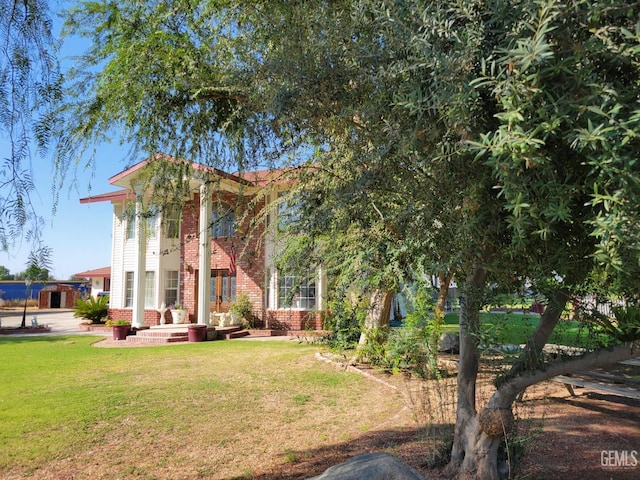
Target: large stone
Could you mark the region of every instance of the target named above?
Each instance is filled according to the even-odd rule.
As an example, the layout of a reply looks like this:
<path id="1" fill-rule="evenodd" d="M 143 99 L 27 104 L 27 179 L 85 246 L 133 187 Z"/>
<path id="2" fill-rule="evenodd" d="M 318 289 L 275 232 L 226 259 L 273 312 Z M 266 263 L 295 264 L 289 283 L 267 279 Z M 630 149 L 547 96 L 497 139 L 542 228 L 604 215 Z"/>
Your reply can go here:
<path id="1" fill-rule="evenodd" d="M 416 470 L 393 455 L 381 452 L 360 455 L 352 458 L 343 463 L 331 467 L 319 476 L 313 477 L 307 480 L 417 480 L 425 480 L 423 476 Z"/>
<path id="2" fill-rule="evenodd" d="M 438 351 L 441 352 L 451 353 L 455 354 L 459 353 L 460 345 L 459 334 L 455 333 L 446 332 L 441 334 L 439 339 L 438 346 Z"/>

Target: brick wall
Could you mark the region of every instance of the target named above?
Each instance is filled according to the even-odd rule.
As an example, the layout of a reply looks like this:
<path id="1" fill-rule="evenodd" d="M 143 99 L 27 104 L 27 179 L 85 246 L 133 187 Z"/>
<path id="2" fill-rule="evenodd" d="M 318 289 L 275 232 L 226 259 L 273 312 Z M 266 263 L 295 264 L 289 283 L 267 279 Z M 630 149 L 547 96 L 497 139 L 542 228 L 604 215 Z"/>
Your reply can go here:
<path id="1" fill-rule="evenodd" d="M 236 259 L 236 294 L 245 293 L 253 305 L 255 315 L 261 318 L 262 307 L 264 303 L 263 285 L 264 281 L 264 244 L 260 240 L 264 230 L 264 225 L 250 226 L 248 220 L 237 226 L 237 235 L 232 238 L 217 238 L 211 239 L 211 270 L 228 270 L 231 260 L 232 245 L 235 249 Z M 197 284 L 199 257 L 199 246 L 196 234 L 199 229 L 199 194 L 196 194 L 194 200 L 185 207 L 181 232 L 183 248 L 181 253 L 180 290 L 179 294 L 183 304 L 192 314 L 197 308 Z M 226 192 L 221 194 L 214 194 L 213 198 L 214 206 L 219 200 L 239 208 L 238 213 L 252 199 L 242 199 L 242 205 L 238 204 L 237 196 Z M 264 204 L 260 203 L 254 207 L 257 213 Z M 246 216 L 249 220 L 254 212 L 249 212 Z"/>
<path id="2" fill-rule="evenodd" d="M 322 315 L 320 312 L 312 311 L 286 310 L 266 310 L 265 327 L 278 330 L 319 330 L 323 328 Z"/>
<path id="3" fill-rule="evenodd" d="M 109 309 L 108 318 L 112 320 L 117 320 L 121 319 L 125 320 L 132 321 L 132 309 Z M 160 313 L 155 310 L 151 309 L 144 309 L 144 325 L 153 326 L 160 324 Z M 170 311 L 167 311 L 165 315 L 166 323 L 171 323 L 171 316 Z"/>

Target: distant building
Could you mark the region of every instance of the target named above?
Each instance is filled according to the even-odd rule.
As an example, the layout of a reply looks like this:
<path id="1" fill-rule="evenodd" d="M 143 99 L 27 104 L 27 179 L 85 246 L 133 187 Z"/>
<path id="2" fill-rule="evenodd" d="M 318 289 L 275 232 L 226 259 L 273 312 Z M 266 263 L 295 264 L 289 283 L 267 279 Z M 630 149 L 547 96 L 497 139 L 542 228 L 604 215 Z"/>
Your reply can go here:
<path id="1" fill-rule="evenodd" d="M 109 266 L 74 274 L 78 278 L 86 278 L 90 280 L 91 284 L 91 296 L 96 297 L 100 294 L 110 293 L 111 283 L 111 267 Z"/>
<path id="2" fill-rule="evenodd" d="M 87 295 L 89 288 L 87 280 L 78 280 L 60 281 L 56 280 L 40 281 L 34 281 L 28 288 L 25 284 L 24 280 L 12 280 L 10 281 L 0 281 L 0 298 L 6 301 L 12 301 L 30 299 L 38 299 L 39 306 L 41 302 L 40 292 L 44 290 L 48 292 L 48 299 L 41 304 L 50 306 L 40 306 L 40 308 L 70 308 L 74 305 L 75 301 L 68 306 L 68 302 L 61 297 L 58 299 L 56 294 L 51 300 L 53 291 L 61 293 L 70 291 L 70 289 L 78 292 L 78 296 Z M 58 288 L 58 286 L 64 286 L 64 288 Z M 65 293 L 64 298 L 68 295 Z"/>

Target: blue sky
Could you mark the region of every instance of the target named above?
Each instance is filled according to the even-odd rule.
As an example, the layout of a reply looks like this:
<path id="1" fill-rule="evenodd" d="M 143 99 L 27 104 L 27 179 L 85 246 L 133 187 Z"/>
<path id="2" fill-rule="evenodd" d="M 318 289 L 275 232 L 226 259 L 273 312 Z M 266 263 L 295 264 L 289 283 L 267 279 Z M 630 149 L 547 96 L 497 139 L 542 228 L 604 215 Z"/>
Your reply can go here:
<path id="1" fill-rule="evenodd" d="M 38 214 L 45 219 L 43 243 L 52 249 L 52 265 L 51 274 L 57 279 L 66 280 L 75 273 L 111 265 L 111 242 L 112 206 L 110 202 L 87 204 L 80 204 L 80 198 L 116 190 L 107 180 L 125 168 L 124 160 L 127 151 L 117 143 L 101 145 L 97 148 L 95 167 L 94 171 L 82 170 L 77 171 L 77 181 L 75 186 L 67 181 L 59 195 L 57 212 L 52 215 L 52 186 L 54 175 L 51 159 L 33 156 L 31 160 L 31 172 L 36 188 L 36 192 L 32 200 Z M 0 251 L 0 265 L 5 266 L 12 273 L 17 273 L 25 270 L 31 245 L 25 240 L 18 239 L 8 252 Z M 73 40 L 67 40 L 63 46 L 62 60 L 71 55 L 80 53 L 83 49 L 81 44 Z M 6 155 L 7 150 L 5 138 L 0 137 L 0 155 Z"/>
<path id="2" fill-rule="evenodd" d="M 51 207 L 53 199 L 51 188 L 54 173 L 48 158 L 36 158 L 32 160 L 32 173 L 37 192 L 32 199 L 38 214 L 45 218 L 43 233 L 43 243 L 52 249 L 52 264 L 51 275 L 58 279 L 67 279 L 75 273 L 110 265 L 111 243 L 112 206 L 110 202 L 104 202 L 89 204 L 80 204 L 80 198 L 115 190 L 108 182 L 108 178 L 122 170 L 124 166 L 120 159 L 124 156 L 117 147 L 106 145 L 97 150 L 95 174 L 85 171 L 78 172 L 77 187 L 72 187 L 68 182 L 60 193 L 57 211 L 53 216 Z M 6 252 L 0 252 L 0 264 L 8 268 L 12 274 L 25 270 L 30 247 L 29 241 L 19 240 Z"/>

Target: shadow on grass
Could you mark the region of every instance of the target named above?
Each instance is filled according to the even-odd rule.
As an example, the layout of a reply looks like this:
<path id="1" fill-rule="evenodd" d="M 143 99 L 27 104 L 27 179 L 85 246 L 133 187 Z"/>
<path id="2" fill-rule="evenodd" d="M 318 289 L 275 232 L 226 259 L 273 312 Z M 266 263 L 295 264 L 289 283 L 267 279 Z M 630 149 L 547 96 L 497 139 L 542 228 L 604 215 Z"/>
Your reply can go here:
<path id="1" fill-rule="evenodd" d="M 302 450 L 291 449 L 283 452 L 281 459 L 276 459 L 277 465 L 268 470 L 261 471 L 255 468 L 250 475 L 231 477 L 227 480 L 238 480 L 242 479 L 265 480 L 277 479 L 282 480 L 300 480 L 319 475 L 330 467 L 344 462 L 350 458 L 365 453 L 386 452 L 396 456 L 419 471 L 428 478 L 427 458 L 425 430 L 421 428 L 404 428 L 370 432 L 345 442 L 321 447 Z"/>

